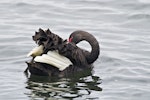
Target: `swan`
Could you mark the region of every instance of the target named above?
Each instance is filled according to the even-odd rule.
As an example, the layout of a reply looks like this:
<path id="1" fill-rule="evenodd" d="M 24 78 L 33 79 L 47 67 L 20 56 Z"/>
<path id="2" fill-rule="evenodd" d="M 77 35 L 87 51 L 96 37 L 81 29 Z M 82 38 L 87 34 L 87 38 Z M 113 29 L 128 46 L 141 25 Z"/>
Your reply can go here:
<path id="1" fill-rule="evenodd" d="M 44 31 L 45 30 L 39 29 L 39 32 L 35 32 L 35 35 L 33 36 L 32 37 L 34 41 L 38 44 L 38 47 L 34 48 L 32 51 L 31 50 L 27 56 L 31 56 L 33 57 L 31 61 L 30 62 L 26 62 L 28 66 L 26 70 L 26 71 L 29 70 L 31 74 L 41 75 L 52 76 L 63 76 L 67 74 L 65 73 L 75 73 L 80 71 L 84 71 L 86 69 L 91 69 L 93 68 L 92 63 L 96 61 L 96 60 L 99 56 L 100 52 L 100 49 L 99 44 L 95 37 L 91 34 L 85 31 L 78 30 L 71 33 L 68 40 L 64 40 L 60 37 L 54 33 L 52 33 L 49 29 Z M 91 52 L 85 50 L 78 47 L 76 44 L 77 44 L 81 41 L 87 41 L 91 46 Z"/>

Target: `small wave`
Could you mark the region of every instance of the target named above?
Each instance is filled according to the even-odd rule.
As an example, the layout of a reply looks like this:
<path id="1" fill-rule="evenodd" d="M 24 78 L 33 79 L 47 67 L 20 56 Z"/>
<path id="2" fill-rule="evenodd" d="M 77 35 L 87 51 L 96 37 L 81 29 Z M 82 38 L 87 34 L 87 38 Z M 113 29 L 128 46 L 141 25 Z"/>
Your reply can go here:
<path id="1" fill-rule="evenodd" d="M 150 3 L 150 0 L 137 0 L 141 3 L 147 3 L 145 4 Z"/>
<path id="2" fill-rule="evenodd" d="M 132 14 L 127 18 L 134 20 L 146 19 L 150 19 L 150 14 L 138 13 L 140 14 L 136 13 L 138 14 Z"/>

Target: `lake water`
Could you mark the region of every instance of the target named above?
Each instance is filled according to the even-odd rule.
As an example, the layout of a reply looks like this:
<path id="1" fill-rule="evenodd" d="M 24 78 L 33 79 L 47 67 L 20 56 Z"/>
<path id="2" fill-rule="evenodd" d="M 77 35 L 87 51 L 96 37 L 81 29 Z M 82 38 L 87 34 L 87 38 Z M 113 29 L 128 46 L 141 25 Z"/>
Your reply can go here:
<path id="1" fill-rule="evenodd" d="M 68 99 L 73 100 L 150 100 L 150 0 L 33 0 L 0 0 L 0 70 L 0 100 L 64 100 Z M 31 37 L 39 28 L 47 29 L 48 27 L 53 32 L 65 39 L 68 38 L 71 32 L 81 29 L 89 32 L 95 36 L 99 42 L 101 49 L 101 54 L 98 60 L 94 64 L 94 68 L 91 75 L 82 77 L 75 77 L 71 79 L 63 78 L 59 79 L 55 79 L 47 77 L 30 76 L 26 76 L 23 72 L 27 66 L 24 61 L 28 61 L 32 58 L 27 58 L 26 55 L 35 45 Z M 79 46 L 90 49 L 90 46 L 86 43 L 81 43 Z"/>

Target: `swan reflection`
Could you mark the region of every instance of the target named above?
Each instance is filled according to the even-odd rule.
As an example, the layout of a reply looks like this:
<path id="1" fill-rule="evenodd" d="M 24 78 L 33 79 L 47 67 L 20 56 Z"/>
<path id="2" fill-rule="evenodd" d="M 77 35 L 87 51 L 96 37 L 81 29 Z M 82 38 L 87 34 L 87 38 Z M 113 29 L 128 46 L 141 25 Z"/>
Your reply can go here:
<path id="1" fill-rule="evenodd" d="M 94 76 L 90 73 L 91 75 L 85 76 L 86 75 L 77 74 L 79 75 L 74 75 L 70 77 L 61 78 L 40 76 L 31 75 L 28 79 L 26 88 L 30 90 L 31 92 L 27 94 L 30 98 L 38 99 L 43 98 L 46 100 L 49 99 L 57 99 L 61 98 L 66 99 L 80 98 L 80 99 L 84 97 L 88 97 L 88 95 L 90 95 L 92 91 L 94 91 L 98 92 L 102 91 L 102 88 L 98 86 L 101 84 L 101 80 L 98 76 Z M 93 97 L 89 99 L 98 99 L 98 97 Z"/>

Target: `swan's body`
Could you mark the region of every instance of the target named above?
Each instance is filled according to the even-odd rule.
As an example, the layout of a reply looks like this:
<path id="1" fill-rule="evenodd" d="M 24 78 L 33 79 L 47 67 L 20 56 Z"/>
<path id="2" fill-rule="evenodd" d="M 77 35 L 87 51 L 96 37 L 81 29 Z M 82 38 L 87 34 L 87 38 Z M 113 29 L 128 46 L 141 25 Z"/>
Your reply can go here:
<path id="1" fill-rule="evenodd" d="M 31 51 L 28 55 L 29 56 L 33 56 L 33 60 L 31 62 L 27 63 L 30 71 L 32 75 L 33 74 L 43 75 L 47 75 L 51 76 L 59 74 L 62 76 L 67 72 L 68 74 L 71 70 L 71 74 L 73 70 L 73 72 L 84 71 L 85 69 L 92 68 L 91 65 L 98 57 L 99 55 L 99 45 L 95 37 L 94 37 L 90 34 L 88 32 L 82 31 L 76 31 L 71 34 L 69 38 L 69 44 L 68 42 L 63 40 L 58 36 L 48 30 L 44 32 L 44 31 L 40 29 L 40 32 L 36 32 L 35 36 L 33 36 L 33 39 L 36 43 L 38 40 L 39 47 Z M 88 41 L 92 48 L 92 51 L 90 52 L 83 50 L 76 46 L 76 44 L 83 40 Z M 40 53 L 37 52 L 39 51 Z"/>

